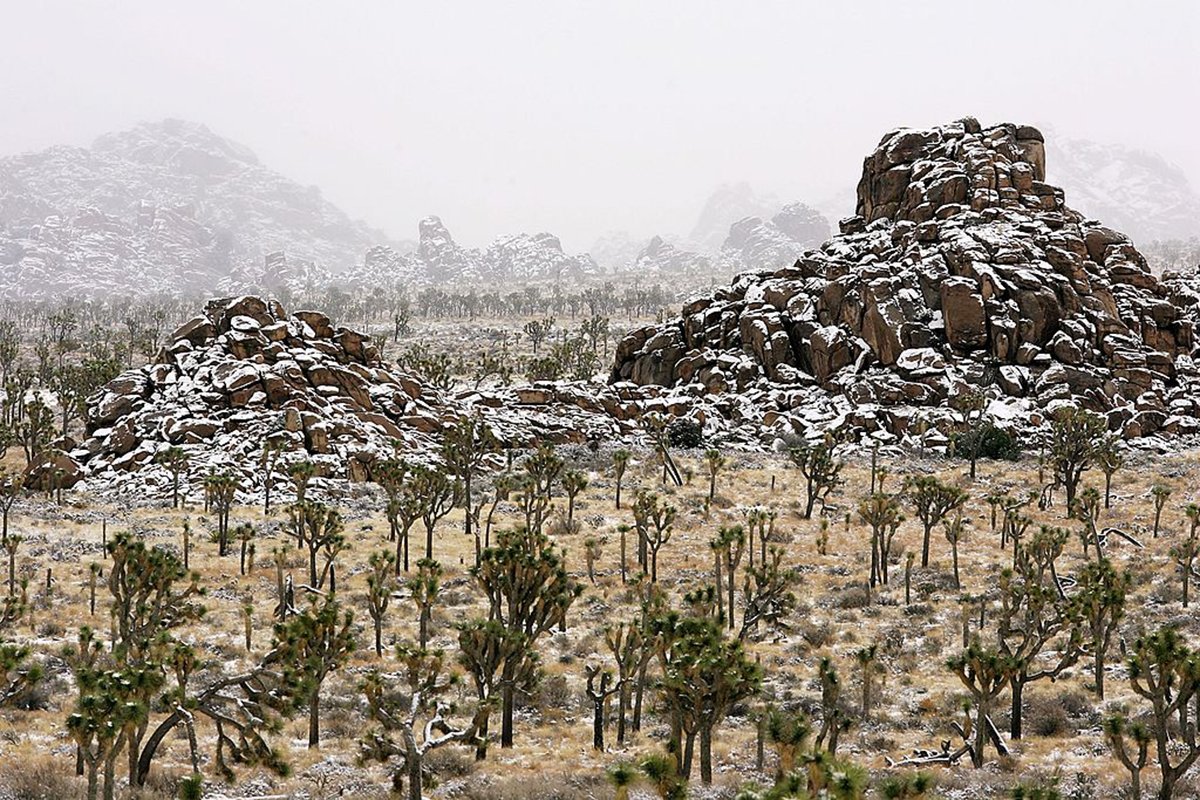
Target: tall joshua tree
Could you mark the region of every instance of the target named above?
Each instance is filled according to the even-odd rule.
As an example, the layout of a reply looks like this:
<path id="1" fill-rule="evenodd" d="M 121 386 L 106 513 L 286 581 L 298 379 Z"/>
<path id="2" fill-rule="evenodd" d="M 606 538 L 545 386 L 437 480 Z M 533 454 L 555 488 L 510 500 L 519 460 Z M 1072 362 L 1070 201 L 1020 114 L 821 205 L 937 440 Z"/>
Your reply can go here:
<path id="1" fill-rule="evenodd" d="M 923 528 L 923 534 L 921 556 L 921 567 L 928 567 L 930 549 L 931 531 L 947 515 L 964 505 L 968 498 L 967 493 L 959 488 L 941 481 L 935 475 L 910 477 L 905 482 L 905 496 L 912 505 Z"/>
<path id="2" fill-rule="evenodd" d="M 630 451 L 622 448 L 614 452 L 612 457 L 615 481 L 615 506 L 618 511 L 621 507 L 621 493 L 623 478 L 629 462 L 631 455 Z"/>
<path id="3" fill-rule="evenodd" d="M 451 424 L 444 435 L 442 453 L 448 472 L 455 477 L 462 488 L 462 503 L 467 512 L 464 516 L 464 528 L 468 539 L 473 536 L 472 526 L 475 522 L 471 513 L 473 494 L 473 479 L 489 455 L 499 450 L 499 442 L 491 430 L 479 416 L 465 416 Z M 425 558 L 432 558 L 432 554 L 428 551 Z"/>
<path id="4" fill-rule="evenodd" d="M 332 593 L 301 612 L 275 625 L 276 649 L 291 674 L 291 680 L 303 686 L 306 691 L 309 716 L 308 748 L 317 748 L 320 742 L 320 699 L 322 686 L 327 676 L 343 666 L 354 648 L 353 615 L 351 611 L 344 611 Z"/>
<path id="5" fill-rule="evenodd" d="M 501 667 L 502 718 L 501 747 L 511 747 L 513 743 L 516 679 L 540 637 L 547 631 L 564 623 L 569 606 L 582 591 L 582 586 L 567 574 L 562 552 L 556 551 L 545 534 L 524 530 L 498 532 L 496 545 L 484 552 L 479 566 L 472 569 L 472 577 L 488 599 L 490 620 L 498 622 L 506 629 L 522 637 L 523 649 L 507 654 Z"/>
<path id="6" fill-rule="evenodd" d="M 392 786 L 398 792 L 406 779 L 408 800 L 420 800 L 423 796 L 423 760 L 429 752 L 453 743 L 471 741 L 475 735 L 475 724 L 451 725 L 452 706 L 444 699 L 454 685 L 454 677 L 446 668 L 442 652 L 398 644 L 397 658 L 401 665 L 402 692 L 392 692 L 384 677 L 378 670 L 370 672 L 363 685 L 368 707 L 368 714 L 375 726 L 363 739 L 364 756 L 384 761 L 396 755 L 403 758 L 403 771 L 393 775 Z"/>

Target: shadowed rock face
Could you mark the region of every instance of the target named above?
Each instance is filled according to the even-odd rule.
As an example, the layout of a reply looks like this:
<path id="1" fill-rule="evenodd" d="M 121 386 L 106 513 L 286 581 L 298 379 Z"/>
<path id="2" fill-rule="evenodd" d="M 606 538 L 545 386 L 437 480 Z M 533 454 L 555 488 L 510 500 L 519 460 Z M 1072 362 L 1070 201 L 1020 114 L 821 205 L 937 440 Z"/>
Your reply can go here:
<path id="1" fill-rule="evenodd" d="M 932 129 L 892 131 L 865 160 L 857 192 L 857 215 L 840 223 L 840 233 L 784 268 L 743 273 L 728 286 L 687 304 L 677 320 L 632 333 L 619 347 L 610 380 L 676 386 L 699 383 L 713 393 L 752 385 L 787 387 L 816 385 L 859 406 L 880 406 L 879 427 L 901 434 L 913 416 L 902 409 L 942 404 L 968 385 L 980 386 L 995 399 L 1015 402 L 1028 416 L 1063 400 L 1109 414 L 1111 425 L 1131 436 L 1148 434 L 1163 426 L 1183 432 L 1195 431 L 1198 408 L 1187 388 L 1194 380 L 1192 307 L 1149 272 L 1144 258 L 1124 235 L 1087 219 L 1067 206 L 1062 190 L 1046 184 L 1045 144 L 1036 128 L 1006 124 L 984 128 L 971 118 Z"/>

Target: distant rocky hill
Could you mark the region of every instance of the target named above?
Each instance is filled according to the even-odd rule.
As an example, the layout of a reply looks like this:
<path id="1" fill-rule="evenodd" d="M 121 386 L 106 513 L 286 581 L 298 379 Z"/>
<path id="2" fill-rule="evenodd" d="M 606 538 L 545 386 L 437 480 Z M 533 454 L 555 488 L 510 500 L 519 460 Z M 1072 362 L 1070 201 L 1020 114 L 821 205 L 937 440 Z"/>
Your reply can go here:
<path id="1" fill-rule="evenodd" d="M 368 247 L 388 241 L 385 236 L 352 219 L 322 197 L 318 189 L 302 186 L 263 166 L 251 151 L 216 135 L 200 124 L 168 120 L 98 137 L 90 148 L 58 146 L 39 152 L 0 159 L 0 293 L 9 296 L 36 296 L 205 291 L 235 273 L 261 275 L 267 254 L 286 250 L 291 265 L 316 265 L 335 272 L 359 263 Z"/>
<path id="2" fill-rule="evenodd" d="M 634 332 L 619 345 L 612 380 L 693 389 L 745 399 L 740 407 L 777 433 L 812 433 L 836 428 L 851 436 L 912 437 L 934 446 L 944 445 L 962 420 L 950 401 L 972 386 L 989 397 L 993 413 L 1021 427 L 1034 426 L 1062 402 L 1108 414 L 1110 426 L 1130 437 L 1200 432 L 1200 375 L 1193 362 L 1194 297 L 1157 279 L 1128 238 L 1068 207 L 1062 190 L 1047 183 L 1046 147 L 1037 129 L 1007 124 L 986 128 L 969 118 L 929 130 L 901 129 L 887 134 L 865 161 L 857 191 L 857 215 L 841 222 L 841 232 L 791 266 L 745 273 L 727 287 L 687 303 L 678 319 Z"/>
<path id="3" fill-rule="evenodd" d="M 1156 240 L 1186 239 L 1200 235 L 1200 196 L 1190 184 L 1184 173 L 1157 154 L 1120 145 L 1104 144 L 1078 139 L 1064 139 L 1047 141 L 1048 179 L 1063 187 L 1077 210 L 1128 234 L 1140 248 Z"/>
<path id="4" fill-rule="evenodd" d="M 346 274 L 343 281 L 351 285 L 388 283 L 393 282 L 447 284 L 482 281 L 509 283 L 563 279 L 577 279 L 598 274 L 601 270 L 589 254 L 571 255 L 565 253 L 558 238 L 548 233 L 507 235 L 499 237 L 483 250 L 460 246 L 439 217 L 431 216 L 420 221 L 418 242 L 415 253 L 404 254 L 388 248 L 375 248 L 368 253 L 362 264 Z"/>
<path id="5" fill-rule="evenodd" d="M 614 266 L 619 271 L 650 275 L 731 274 L 747 269 L 761 269 L 785 266 L 792 263 L 805 251 L 821 244 L 830 234 L 830 222 L 818 211 L 800 202 L 781 205 L 777 201 L 758 195 L 745 183 L 719 187 L 706 203 L 697 224 L 686 242 L 680 243 L 656 235 L 630 259 L 627 250 L 620 252 L 624 259 Z M 607 248 L 610 243 L 626 241 L 611 234 L 599 244 Z"/>
<path id="6" fill-rule="evenodd" d="M 565 254 L 557 237 L 546 233 L 501 236 L 483 250 L 460 247 L 436 216 L 420 221 L 417 242 L 395 241 L 352 218 L 324 199 L 315 187 L 304 187 L 262 165 L 252 152 L 195 123 L 169 120 L 99 137 L 89 148 L 58 146 L 43 151 L 0 159 L 0 298 L 97 297 L 161 293 L 179 295 L 304 292 L 337 283 L 420 284 L 478 280 L 517 282 L 584 277 L 600 270 L 590 256 Z"/>
<path id="7" fill-rule="evenodd" d="M 719 251 L 730 234 L 731 225 L 749 217 L 769 218 L 779 210 L 783 203 L 773 196 L 759 194 L 746 182 L 720 185 L 707 199 L 694 227 L 687 237 L 688 246 L 700 252 L 715 253 Z"/>

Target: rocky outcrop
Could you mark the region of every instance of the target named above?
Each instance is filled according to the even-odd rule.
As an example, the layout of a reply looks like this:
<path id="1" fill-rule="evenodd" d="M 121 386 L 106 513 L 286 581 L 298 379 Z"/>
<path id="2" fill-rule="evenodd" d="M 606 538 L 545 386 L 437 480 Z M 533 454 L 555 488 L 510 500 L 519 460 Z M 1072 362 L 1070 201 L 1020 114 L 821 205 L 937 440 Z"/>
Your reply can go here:
<path id="1" fill-rule="evenodd" d="M 203 313 L 177 329 L 155 363 L 122 374 L 89 400 L 85 438 L 71 454 L 92 477 L 139 471 L 170 446 L 184 446 L 194 457 L 191 471 L 201 475 L 210 468 L 234 469 L 249 486 L 256 480 L 256 459 L 267 440 L 278 440 L 291 457 L 311 457 L 329 477 L 344 477 L 368 467 L 379 453 L 391 452 L 392 440 L 418 452 L 429 449 L 428 435 L 440 427 L 439 412 L 419 384 L 408 375 L 386 369 L 369 337 L 335 324 L 318 311 L 299 311 L 289 316 L 278 303 L 250 296 L 209 302 Z"/>
<path id="2" fill-rule="evenodd" d="M 687 304 L 678 320 L 633 333 L 618 349 L 611 380 L 676 386 L 701 383 L 711 392 L 726 391 L 728 358 L 747 359 L 761 388 L 818 386 L 824 397 L 845 397 L 857 406 L 881 410 L 864 427 L 903 436 L 916 416 L 938 416 L 949 399 L 973 384 L 1029 420 L 1057 402 L 1071 402 L 1108 414 L 1113 428 L 1138 436 L 1163 428 L 1185 433 L 1197 430 L 1192 320 L 1126 237 L 1068 208 L 1062 190 L 1046 183 L 1045 143 L 1036 128 L 1006 124 L 985 128 L 970 118 L 938 128 L 890 132 L 865 160 L 857 194 L 857 215 L 842 221 L 840 233 L 786 267 L 738 275 L 731 285 Z M 777 420 L 781 428 L 807 429 L 807 420 L 785 414 Z M 1162 414 L 1159 424 L 1144 425 L 1146 410 Z"/>
<path id="3" fill-rule="evenodd" d="M 173 295 L 209 291 L 233 273 L 247 276 L 246 285 L 260 284 L 266 255 L 286 250 L 289 262 L 314 264 L 335 273 L 359 262 L 366 247 L 386 242 L 386 237 L 349 218 L 310 187 L 304 187 L 263 166 L 251 151 L 216 135 L 200 124 L 168 120 L 102 136 L 90 148 L 62 147 L 0 159 L 0 296 L 19 298 L 109 296 L 155 293 Z"/>
<path id="4" fill-rule="evenodd" d="M 262 491 L 264 476 L 260 461 L 265 442 L 279 443 L 282 465 L 298 459 L 312 459 L 327 486 L 369 478 L 376 459 L 400 452 L 409 460 L 430 463 L 440 459 L 441 430 L 464 415 L 478 414 L 502 442 L 514 447 L 530 447 L 539 442 L 586 444 L 636 439 L 643 434 L 639 421 L 647 410 L 704 416 L 691 404 L 669 401 L 659 390 L 626 390 L 585 383 L 539 384 L 457 394 L 427 390 L 414 376 L 385 364 L 368 335 L 334 324 L 323 312 L 303 310 L 288 314 L 278 302 L 249 296 L 209 301 L 202 313 L 177 328 L 155 362 L 121 374 L 89 399 L 84 438 L 67 453 L 53 451 L 26 476 L 28 485 L 44 486 L 51 480 L 67 489 L 82 479 L 84 489 L 132 500 L 153 499 L 169 492 L 170 476 L 157 457 L 172 447 L 181 447 L 190 459 L 183 486 L 196 489 L 211 470 L 235 473 L 248 498 Z M 281 468 L 269 479 L 287 487 Z"/>
<path id="5" fill-rule="evenodd" d="M 499 236 L 484 251 L 460 246 L 440 218 L 431 215 L 420 221 L 418 241 L 414 253 L 402 254 L 391 248 L 377 247 L 368 251 L 363 264 L 343 276 L 346 284 L 358 286 L 441 284 L 457 285 L 484 281 L 501 283 L 583 278 L 597 274 L 600 269 L 589 255 L 566 255 L 558 238 L 548 233 Z"/>
<path id="6" fill-rule="evenodd" d="M 818 212 L 801 203 L 790 203 L 770 218 L 748 217 L 733 224 L 722 246 L 722 257 L 731 264 L 733 272 L 745 268 L 772 269 L 790 265 L 805 251 L 818 246 L 828 238 L 831 232 L 829 222 Z"/>
<path id="7" fill-rule="evenodd" d="M 660 236 L 655 236 L 641 250 L 628 269 L 639 275 L 687 275 L 707 272 L 713 268 L 713 259 L 709 256 L 680 248 Z"/>

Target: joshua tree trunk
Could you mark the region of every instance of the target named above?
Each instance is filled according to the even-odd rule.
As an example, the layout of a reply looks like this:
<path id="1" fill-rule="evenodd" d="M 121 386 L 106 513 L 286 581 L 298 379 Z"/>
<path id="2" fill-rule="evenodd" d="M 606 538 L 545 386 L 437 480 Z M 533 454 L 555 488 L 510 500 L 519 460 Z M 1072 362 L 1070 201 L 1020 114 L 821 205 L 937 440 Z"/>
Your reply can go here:
<path id="1" fill-rule="evenodd" d="M 712 729 L 707 723 L 701 726 L 699 734 L 700 742 L 700 765 L 701 781 L 706 785 L 711 784 L 713 779 L 712 754 L 711 750 L 712 740 Z"/>
<path id="2" fill-rule="evenodd" d="M 1010 683 L 1011 699 L 1011 709 L 1010 738 L 1019 741 L 1022 737 L 1022 717 L 1024 680 L 1015 674 Z"/>
<path id="3" fill-rule="evenodd" d="M 412 748 L 408 748 L 408 752 L 405 759 L 408 784 L 408 796 L 409 800 L 422 800 L 423 795 L 422 776 L 421 764 L 422 760 L 419 754 Z"/>
<path id="4" fill-rule="evenodd" d="M 319 718 L 320 714 L 319 703 L 319 690 L 320 684 L 318 683 L 311 693 L 309 701 L 309 724 L 308 747 L 311 749 L 319 746 L 319 737 L 320 733 Z"/>
<path id="5" fill-rule="evenodd" d="M 501 747 L 506 749 L 513 747 L 513 719 L 515 698 L 511 676 L 504 680 L 502 688 L 502 716 Z"/>

